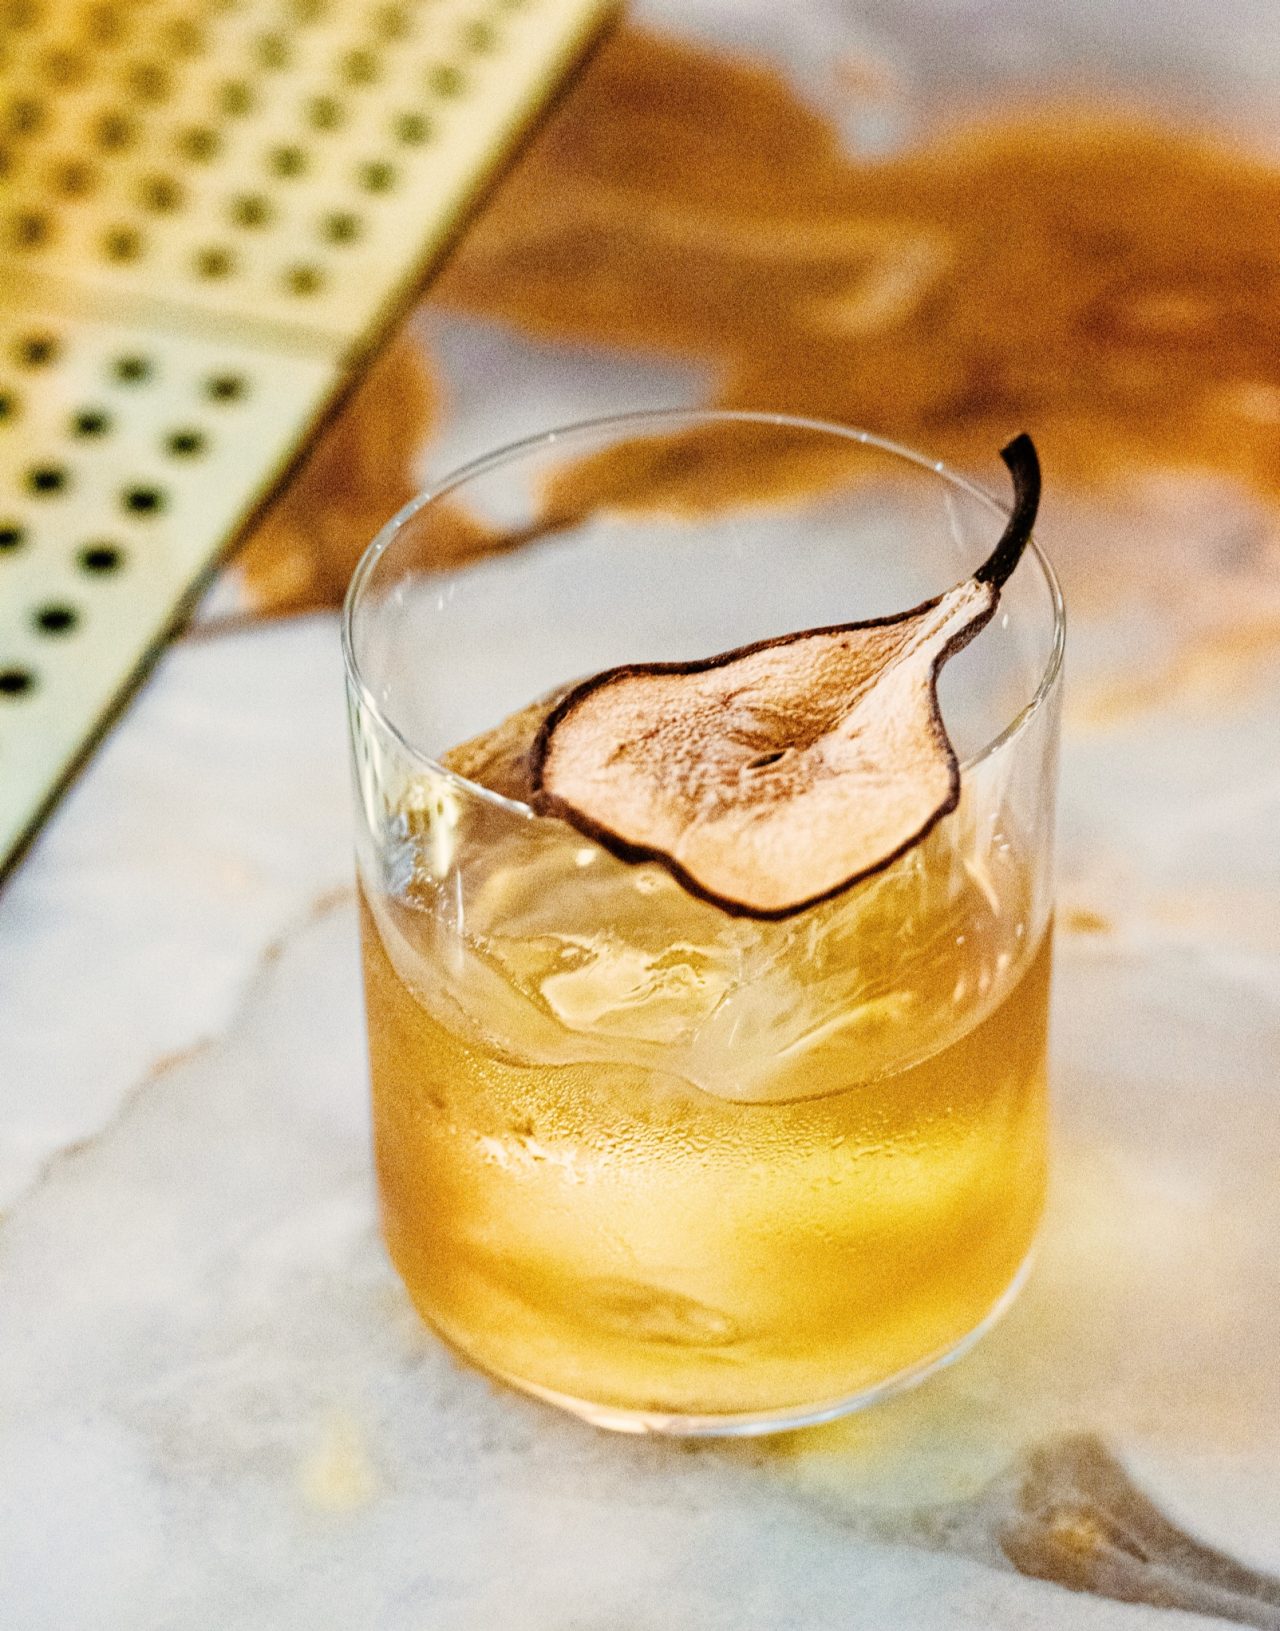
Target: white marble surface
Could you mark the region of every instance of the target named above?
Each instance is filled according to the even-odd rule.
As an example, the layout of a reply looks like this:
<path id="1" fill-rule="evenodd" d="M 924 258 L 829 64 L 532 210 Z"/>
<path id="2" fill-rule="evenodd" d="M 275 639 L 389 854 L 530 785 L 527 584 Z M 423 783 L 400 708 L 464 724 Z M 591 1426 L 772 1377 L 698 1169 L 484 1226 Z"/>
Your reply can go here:
<path id="1" fill-rule="evenodd" d="M 1178 1589 L 1214 1615 L 1129 1604 L 1018 1574 L 1000 1542 L 1027 1458 L 1073 1434 L 1097 1434 L 1173 1521 L 1255 1569 L 1280 1573 L 1280 649 L 1260 643 L 1215 667 L 1197 659 L 1216 619 L 1275 595 L 1280 523 L 1241 493 L 1207 479 L 1145 486 L 1107 510 L 1059 497 L 1043 534 L 1077 593 L 1063 778 L 1062 925 L 1055 1003 L 1056 1179 L 1040 1262 L 1021 1303 L 982 1348 L 924 1389 L 854 1421 L 766 1445 L 683 1447 L 603 1437 L 464 1371 L 420 1329 L 378 1245 L 370 1186 L 336 620 L 329 616 L 185 641 L 173 650 L 0 898 L 0 1625 L 7 1631 L 227 1631 L 252 1627 L 398 1631 L 801 1631 L 962 1628 L 1280 1625 L 1280 1602 L 1259 1585 L 1210 1601 L 1194 1556 Z M 657 397 L 694 400 L 698 372 L 573 358 L 482 326 L 434 318 L 425 326 L 459 404 L 441 439 L 448 463 L 536 423 Z M 761 0 L 734 14 L 732 33 L 805 75 L 837 43 L 913 34 L 901 8 L 814 6 L 790 33 Z M 472 355 L 515 384 L 492 421 L 467 369 Z M 1077 38 L 1097 8 L 1059 6 L 1039 48 Z M 1206 52 L 1214 95 L 1221 46 L 1198 7 L 1185 47 Z M 983 8 L 939 3 L 928 12 L 953 32 Z M 729 30 L 725 5 L 702 0 L 690 26 Z M 1171 20 L 1133 45 L 1137 57 L 1171 51 Z M 940 58 L 912 45 L 906 60 L 945 83 Z M 1090 593 L 1092 559 L 1112 562 L 1109 595 Z M 1280 45 L 1250 73 L 1280 80 Z M 1224 535 L 1251 541 L 1222 567 Z"/>
<path id="2" fill-rule="evenodd" d="M 347 799 L 334 619 L 321 617 L 178 647 L 0 902 L 6 973 L 0 1023 L 8 1213 L 0 1230 L 0 1623 L 8 1627 L 468 1627 L 1017 1625 L 1125 1626 L 1162 1616 L 1017 1576 L 992 1546 L 988 1493 L 1029 1449 L 1065 1432 L 1100 1432 L 1171 1516 L 1254 1567 L 1280 1572 L 1279 1124 L 1274 1069 L 1280 1054 L 1280 926 L 1256 903 L 1277 897 L 1280 772 L 1263 751 L 1280 703 L 1280 661 L 1259 661 L 1230 709 L 1184 697 L 1122 725 L 1069 731 L 1064 772 L 1064 921 L 1056 1002 L 1057 1181 L 1041 1262 L 1022 1303 L 978 1352 L 921 1392 L 856 1421 L 767 1447 L 684 1449 L 607 1439 L 465 1373 L 419 1328 L 377 1244 L 368 1171 L 362 1035 L 346 852 Z M 1114 912 L 1114 933 L 1073 933 L 1072 909 Z M 1082 619 L 1079 648 L 1108 647 L 1103 616 Z"/>
<path id="3" fill-rule="evenodd" d="M 223 640 L 188 640 L 176 648 L 69 796 L 0 900 L 0 1213 L 34 1182 L 50 1156 L 98 1130 L 164 1060 L 222 1031 L 266 947 L 325 892 L 350 885 L 350 837 L 340 655 L 331 618 L 300 621 Z"/>

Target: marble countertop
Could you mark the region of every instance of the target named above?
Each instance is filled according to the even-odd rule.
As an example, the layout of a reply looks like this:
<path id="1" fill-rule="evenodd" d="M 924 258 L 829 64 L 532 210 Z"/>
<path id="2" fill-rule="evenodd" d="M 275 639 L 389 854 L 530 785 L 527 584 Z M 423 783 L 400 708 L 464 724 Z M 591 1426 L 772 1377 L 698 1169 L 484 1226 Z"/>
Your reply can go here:
<path id="1" fill-rule="evenodd" d="M 1275 467 L 1280 366 L 1204 316 L 1266 310 L 1264 290 L 1224 279 L 1189 213 L 1177 262 L 1180 308 L 1136 248 L 1111 268 L 1165 340 L 1142 363 L 1169 403 L 1170 425 L 1157 436 L 1107 369 L 1137 366 L 1123 336 L 1088 357 L 1089 434 L 1120 450 L 1106 471 L 1091 470 L 1050 361 L 1026 364 L 1002 410 L 1044 425 L 1051 490 L 1042 530 L 1072 604 L 1053 1044 L 1056 1174 L 1038 1265 L 1020 1302 L 974 1353 L 921 1389 L 844 1423 L 772 1440 L 688 1445 L 605 1437 L 463 1369 L 421 1329 L 378 1244 L 371 1186 L 335 595 L 360 543 L 422 476 L 524 431 L 614 408 L 731 397 L 726 340 L 604 332 L 588 297 L 557 326 L 548 257 L 532 264 L 524 311 L 485 281 L 587 103 L 591 87 L 566 105 L 434 295 L 413 314 L 328 442 L 109 738 L 0 898 L 0 1619 L 5 1631 L 375 1627 L 380 1631 L 733 1631 L 1280 1625 L 1280 525 Z M 1098 104 L 1153 107 L 1167 129 L 1280 157 L 1280 39 L 1263 1 L 1160 8 L 1000 3 L 664 0 L 644 12 L 711 100 L 725 51 L 838 155 L 880 166 L 938 140 L 937 121 L 982 118 L 1048 85 Z M 980 467 L 997 410 L 970 397 L 936 420 L 938 451 Z M 628 26 L 589 72 L 644 79 L 647 45 Z M 1224 145 L 1212 162 L 1242 195 L 1274 183 Z M 1194 458 L 1171 439 L 1184 409 L 1198 431 Z M 884 310 L 859 284 L 863 330 Z M 857 418 L 858 397 L 815 407 Z"/>

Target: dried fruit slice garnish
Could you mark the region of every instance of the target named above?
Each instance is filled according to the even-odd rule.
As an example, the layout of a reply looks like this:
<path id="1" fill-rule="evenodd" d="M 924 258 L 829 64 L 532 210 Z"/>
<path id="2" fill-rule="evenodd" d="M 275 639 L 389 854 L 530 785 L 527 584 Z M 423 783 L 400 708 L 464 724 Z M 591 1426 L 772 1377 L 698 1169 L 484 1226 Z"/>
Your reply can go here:
<path id="1" fill-rule="evenodd" d="M 653 860 L 667 868 L 687 889 L 738 915 L 781 919 L 823 900 L 885 867 L 924 837 L 959 802 L 959 764 L 940 717 L 936 685 L 940 667 L 987 624 L 1030 536 L 1039 502 L 1040 474 L 1034 444 L 1022 434 L 1000 452 L 1015 485 L 1013 513 L 993 553 L 970 579 L 898 616 L 780 636 L 696 662 L 629 665 L 605 671 L 575 686 L 550 710 L 534 742 L 530 765 L 534 807 L 566 820 L 626 861 Z"/>

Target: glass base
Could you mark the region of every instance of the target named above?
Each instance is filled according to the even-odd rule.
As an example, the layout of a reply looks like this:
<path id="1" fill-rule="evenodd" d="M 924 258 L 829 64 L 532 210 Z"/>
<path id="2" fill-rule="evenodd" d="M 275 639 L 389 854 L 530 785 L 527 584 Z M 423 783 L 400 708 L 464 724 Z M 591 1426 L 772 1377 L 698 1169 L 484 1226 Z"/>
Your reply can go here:
<path id="1" fill-rule="evenodd" d="M 1019 1295 L 1033 1268 L 1036 1248 L 1034 1241 L 1007 1287 L 978 1324 L 953 1345 L 859 1392 L 816 1404 L 785 1407 L 776 1411 L 700 1415 L 626 1409 L 573 1397 L 482 1364 L 448 1338 L 442 1339 L 465 1359 L 496 1380 L 565 1411 L 594 1426 L 619 1433 L 664 1435 L 674 1437 L 746 1437 L 791 1431 L 814 1426 L 860 1411 L 917 1385 L 964 1355 L 997 1324 Z"/>

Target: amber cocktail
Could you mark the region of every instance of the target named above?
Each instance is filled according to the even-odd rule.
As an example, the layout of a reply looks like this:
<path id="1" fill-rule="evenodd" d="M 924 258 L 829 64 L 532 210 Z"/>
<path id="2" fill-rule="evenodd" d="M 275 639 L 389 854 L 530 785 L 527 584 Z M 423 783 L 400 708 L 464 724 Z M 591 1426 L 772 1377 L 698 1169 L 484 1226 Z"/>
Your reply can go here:
<path id="1" fill-rule="evenodd" d="M 349 599 L 347 637 L 360 816 L 361 912 L 378 1177 L 387 1247 L 420 1313 L 451 1345 L 489 1372 L 607 1426 L 685 1432 L 764 1430 L 824 1418 L 917 1378 L 962 1349 L 1006 1305 L 1028 1262 L 1045 1190 L 1045 1053 L 1050 957 L 1049 884 L 1061 607 L 1044 559 L 1029 553 L 1008 587 L 999 618 L 951 665 L 941 703 L 963 764 L 960 806 L 878 875 L 780 922 L 732 915 L 690 893 L 658 864 L 629 864 L 526 802 L 527 750 L 545 707 L 496 722 L 558 685 L 622 659 L 684 657 L 769 633 L 902 607 L 971 570 L 1002 517 L 977 488 L 857 433 L 766 418 L 647 416 L 559 433 L 484 461 L 396 520 L 366 558 Z M 738 434 L 780 454 L 775 488 L 699 508 L 653 484 L 557 518 L 547 537 L 467 569 L 435 569 L 461 527 L 534 534 L 571 471 L 620 447 L 717 459 Z"/>

